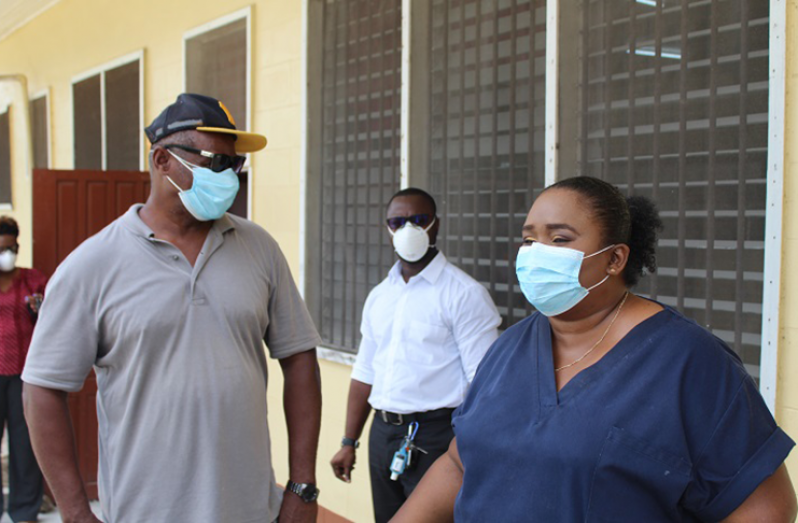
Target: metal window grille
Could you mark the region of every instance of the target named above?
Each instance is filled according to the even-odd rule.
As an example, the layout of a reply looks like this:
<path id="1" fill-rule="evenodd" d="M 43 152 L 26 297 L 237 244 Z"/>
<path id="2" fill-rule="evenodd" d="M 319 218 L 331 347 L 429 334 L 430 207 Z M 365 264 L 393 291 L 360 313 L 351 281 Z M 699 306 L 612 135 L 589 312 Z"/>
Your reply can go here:
<path id="1" fill-rule="evenodd" d="M 738 352 L 752 376 L 759 376 L 762 309 L 768 108 L 769 2 L 750 0 L 641 0 L 626 2 L 580 0 L 582 21 L 580 172 L 601 177 L 631 193 L 646 195 L 657 201 L 665 226 L 658 248 L 658 273 L 642 281 L 637 290 L 673 307 L 710 329 Z"/>
<path id="2" fill-rule="evenodd" d="M 140 137 L 142 136 L 139 119 L 140 112 L 139 73 L 140 65 L 138 60 L 107 71 L 104 75 L 105 87 L 106 149 L 106 167 L 110 170 L 133 170 L 138 171 L 140 167 L 141 146 Z"/>
<path id="3" fill-rule="evenodd" d="M 73 84 L 73 126 L 74 148 L 74 165 L 76 169 L 93 169 L 98 170 L 102 169 L 102 119 L 101 96 L 101 76 L 99 74 Z"/>
<path id="4" fill-rule="evenodd" d="M 45 96 L 30 101 L 30 112 L 32 125 L 34 168 L 44 169 L 48 168 L 48 129 L 47 100 Z"/>
<path id="5" fill-rule="evenodd" d="M 11 152 L 10 129 L 10 109 L 0 114 L 0 203 L 10 204 L 12 202 L 11 193 Z"/>
<path id="6" fill-rule="evenodd" d="M 309 255 L 319 258 L 311 264 L 317 272 L 308 273 L 308 280 L 321 286 L 309 306 L 326 346 L 353 352 L 361 339 L 359 330 L 363 305 L 369 291 L 385 277 L 394 259 L 384 224 L 386 204 L 399 187 L 400 175 L 401 0 L 326 0 L 323 7 L 321 172 L 316 182 L 321 195 L 318 223 L 309 223 L 310 235 L 318 241 L 310 244 Z"/>
<path id="7" fill-rule="evenodd" d="M 544 185 L 544 137 L 546 0 L 432 0 L 430 23 L 431 66 L 430 83 L 431 119 L 429 165 L 430 187 L 438 203 L 442 223 L 438 241 L 447 257 L 487 287 L 504 319 L 504 328 L 528 316 L 530 309 L 518 286 L 514 266 L 522 226 L 531 203 Z"/>

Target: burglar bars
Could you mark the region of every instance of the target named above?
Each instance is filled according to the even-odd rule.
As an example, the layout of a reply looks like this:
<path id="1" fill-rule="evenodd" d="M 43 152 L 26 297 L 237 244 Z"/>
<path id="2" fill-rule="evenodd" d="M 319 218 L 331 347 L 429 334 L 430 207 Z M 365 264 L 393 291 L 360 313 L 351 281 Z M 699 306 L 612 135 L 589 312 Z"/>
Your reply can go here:
<path id="1" fill-rule="evenodd" d="M 530 310 L 518 287 L 514 267 L 522 227 L 531 202 L 544 185 L 544 109 L 546 0 L 432 0 L 429 24 L 430 59 L 429 91 L 430 95 L 429 172 L 431 190 L 438 203 L 441 226 L 438 243 L 448 258 L 487 287 L 504 319 L 504 328 L 527 316 Z"/>
<path id="2" fill-rule="evenodd" d="M 322 207 L 317 228 L 319 250 L 309 251 L 309 256 L 320 256 L 318 281 L 320 285 L 320 307 L 312 306 L 311 310 L 320 310 L 316 319 L 325 346 L 346 351 L 356 350 L 360 340 L 359 328 L 362 310 L 368 292 L 385 277 L 394 259 L 384 224 L 386 203 L 399 187 L 400 105 L 401 69 L 401 0 L 373 2 L 366 0 L 325 0 L 323 13 L 322 132 L 322 164 L 319 179 Z"/>
<path id="3" fill-rule="evenodd" d="M 768 72 L 768 3 L 751 0 L 660 0 L 654 3 L 582 0 L 584 27 L 582 37 L 583 83 L 581 171 L 608 180 L 630 194 L 644 194 L 657 200 L 665 226 L 658 248 L 659 271 L 641 283 L 638 289 L 705 325 L 737 351 L 753 376 L 759 376 L 765 217 Z"/>

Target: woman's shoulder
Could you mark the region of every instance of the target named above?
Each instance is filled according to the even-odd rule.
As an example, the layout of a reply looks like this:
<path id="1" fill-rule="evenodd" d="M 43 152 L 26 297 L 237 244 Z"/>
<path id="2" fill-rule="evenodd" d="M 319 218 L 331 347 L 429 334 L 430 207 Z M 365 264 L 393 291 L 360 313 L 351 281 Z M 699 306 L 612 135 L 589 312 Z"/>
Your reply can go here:
<path id="1" fill-rule="evenodd" d="M 693 319 L 689 318 L 682 313 L 668 306 L 663 306 L 663 310 L 661 314 L 665 315 L 667 320 L 662 327 L 664 331 L 663 334 L 675 341 L 681 342 L 685 344 L 685 348 L 698 349 L 698 350 L 709 347 L 734 354 L 725 342 L 707 328 L 699 324 Z"/>
<path id="2" fill-rule="evenodd" d="M 656 347 L 656 351 L 650 352 L 651 356 L 666 362 L 669 367 L 690 369 L 691 374 L 696 371 L 708 376 L 714 373 L 726 374 L 731 373 L 743 378 L 747 373 L 741 359 L 726 342 L 706 328 L 674 309 L 665 305 L 662 311 L 652 318 L 653 327 L 644 334 Z"/>

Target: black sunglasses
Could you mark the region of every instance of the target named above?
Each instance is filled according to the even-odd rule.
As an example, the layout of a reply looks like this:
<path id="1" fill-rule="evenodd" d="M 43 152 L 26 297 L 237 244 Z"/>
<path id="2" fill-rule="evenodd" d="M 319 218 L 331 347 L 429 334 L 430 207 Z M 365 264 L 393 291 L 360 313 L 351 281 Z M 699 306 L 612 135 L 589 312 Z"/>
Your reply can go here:
<path id="1" fill-rule="evenodd" d="M 246 157 L 237 155 L 233 156 L 211 152 L 177 144 L 167 144 L 162 147 L 166 149 L 176 148 L 208 158 L 211 160 L 209 167 L 213 172 L 222 172 L 230 167 L 236 174 L 240 173 L 243 168 L 246 161 Z"/>
<path id="2" fill-rule="evenodd" d="M 417 214 L 406 217 L 392 217 L 387 219 L 386 222 L 389 228 L 394 231 L 405 225 L 408 221 L 420 227 L 425 228 L 434 220 L 434 216 L 430 214 Z"/>

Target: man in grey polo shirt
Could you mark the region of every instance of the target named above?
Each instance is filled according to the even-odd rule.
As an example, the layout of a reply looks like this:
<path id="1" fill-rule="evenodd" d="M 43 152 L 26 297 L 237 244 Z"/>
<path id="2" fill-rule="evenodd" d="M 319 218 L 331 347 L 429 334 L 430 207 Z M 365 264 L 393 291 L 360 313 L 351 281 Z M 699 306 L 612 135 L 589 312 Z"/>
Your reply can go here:
<path id="1" fill-rule="evenodd" d="M 97 374 L 99 435 L 99 488 L 104 521 L 114 523 L 157 522 L 261 522 L 316 521 L 315 461 L 320 422 L 320 387 L 314 347 L 320 340 L 276 241 L 258 225 L 226 213 L 238 189 L 237 171 L 244 165 L 242 153 L 258 151 L 267 144 L 264 136 L 238 131 L 224 105 L 210 97 L 183 94 L 146 129 L 150 142 L 151 195 L 144 205 L 134 205 L 127 213 L 76 249 L 60 266 L 51 281 L 23 375 L 27 413 L 34 449 L 66 522 L 94 522 L 78 471 L 65 394 L 79 390 L 92 366 Z M 280 361 L 285 380 L 284 399 L 290 444 L 288 488 L 285 495 L 278 489 L 272 468 L 267 413 L 267 368 L 263 340 L 272 356 Z"/>

